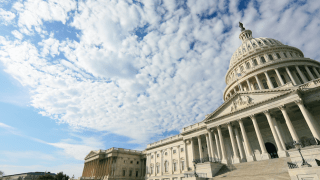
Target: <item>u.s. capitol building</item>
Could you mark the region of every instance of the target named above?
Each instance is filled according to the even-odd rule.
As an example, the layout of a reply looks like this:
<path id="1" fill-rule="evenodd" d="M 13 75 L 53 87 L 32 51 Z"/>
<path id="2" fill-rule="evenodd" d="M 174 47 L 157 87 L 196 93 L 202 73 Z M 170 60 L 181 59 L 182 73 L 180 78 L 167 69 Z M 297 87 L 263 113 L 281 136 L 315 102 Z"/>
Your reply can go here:
<path id="1" fill-rule="evenodd" d="M 251 30 L 246 30 L 240 22 L 241 30 L 239 37 L 242 42 L 241 46 L 232 55 L 229 68 L 225 77 L 226 87 L 223 95 L 224 103 L 213 112 L 209 114 L 200 122 L 183 128 L 180 134 L 149 144 L 144 151 L 137 151 L 118 148 L 112 148 L 107 150 L 91 151 L 85 159 L 82 179 L 137 179 L 160 180 L 203 179 L 207 178 L 220 179 L 318 179 L 320 175 L 319 161 L 320 157 L 320 147 L 319 143 L 320 135 L 320 62 L 305 57 L 302 51 L 294 47 L 285 45 L 277 40 L 269 38 L 253 38 Z"/>

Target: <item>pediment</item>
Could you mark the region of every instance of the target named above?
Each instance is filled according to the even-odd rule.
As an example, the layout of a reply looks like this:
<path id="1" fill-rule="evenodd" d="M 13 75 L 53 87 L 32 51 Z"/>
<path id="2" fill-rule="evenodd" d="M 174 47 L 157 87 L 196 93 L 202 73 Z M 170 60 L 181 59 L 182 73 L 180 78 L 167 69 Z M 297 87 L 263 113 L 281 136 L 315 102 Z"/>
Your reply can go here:
<path id="1" fill-rule="evenodd" d="M 91 151 L 85 158 L 85 159 L 89 158 L 98 154 L 96 151 Z"/>
<path id="2" fill-rule="evenodd" d="M 279 91 L 270 91 L 250 92 L 240 92 L 235 95 L 230 99 L 223 104 L 215 111 L 207 116 L 206 115 L 206 119 L 210 118 L 215 118 L 237 111 L 246 108 L 250 106 L 253 106 L 262 102 L 270 101 L 280 96 L 288 93 L 292 91 L 288 90 L 281 90 Z"/>

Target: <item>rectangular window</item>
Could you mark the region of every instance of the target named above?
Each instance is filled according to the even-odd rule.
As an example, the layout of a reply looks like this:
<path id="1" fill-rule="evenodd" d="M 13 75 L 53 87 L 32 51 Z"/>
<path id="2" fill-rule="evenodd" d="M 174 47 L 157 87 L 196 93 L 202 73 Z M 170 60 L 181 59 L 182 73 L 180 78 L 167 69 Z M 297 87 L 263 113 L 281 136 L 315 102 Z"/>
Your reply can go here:
<path id="1" fill-rule="evenodd" d="M 160 168 L 158 164 L 156 167 L 156 173 L 159 173 L 160 172 Z"/>
<path id="2" fill-rule="evenodd" d="M 129 171 L 129 175 L 131 178 L 132 174 L 132 170 Z"/>
<path id="3" fill-rule="evenodd" d="M 137 161 L 137 164 L 139 164 L 139 161 Z"/>
<path id="4" fill-rule="evenodd" d="M 157 154 L 157 157 L 159 157 L 159 154 Z"/>
<path id="5" fill-rule="evenodd" d="M 176 150 L 173 150 L 174 155 L 176 152 Z"/>
<path id="6" fill-rule="evenodd" d="M 122 176 L 125 176 L 125 170 L 123 170 L 123 172 Z"/>
<path id="7" fill-rule="evenodd" d="M 183 150 L 185 149 L 181 148 L 181 152 L 185 151 Z"/>
<path id="8" fill-rule="evenodd" d="M 151 155 L 151 159 L 153 159 L 153 155 Z"/>
<path id="9" fill-rule="evenodd" d="M 130 164 L 133 164 L 133 161 L 130 161 Z"/>
<path id="10" fill-rule="evenodd" d="M 139 174 L 137 170 L 136 172 L 136 177 L 138 177 L 138 173 Z"/>
<path id="11" fill-rule="evenodd" d="M 181 161 L 181 169 L 184 170 L 184 161 Z"/>
<path id="12" fill-rule="evenodd" d="M 153 173 L 153 167 L 150 167 L 150 171 L 152 175 Z"/>
<path id="13" fill-rule="evenodd" d="M 173 167 L 175 172 L 177 169 L 177 165 L 176 167 L 177 163 L 173 163 Z"/>

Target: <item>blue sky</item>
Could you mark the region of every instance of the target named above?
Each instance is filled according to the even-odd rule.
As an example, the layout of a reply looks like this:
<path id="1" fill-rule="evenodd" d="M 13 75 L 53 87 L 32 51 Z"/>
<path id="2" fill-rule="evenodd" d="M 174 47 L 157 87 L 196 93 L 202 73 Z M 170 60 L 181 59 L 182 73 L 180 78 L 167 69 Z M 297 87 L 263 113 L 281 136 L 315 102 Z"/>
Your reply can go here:
<path id="1" fill-rule="evenodd" d="M 228 68 L 230 59 L 234 51 L 240 46 L 238 21 L 241 21 L 247 29 L 252 29 L 254 37 L 270 37 L 302 50 L 306 56 L 316 60 L 320 60 L 320 0 L 302 1 L 277 0 L 261 1 L 175 0 L 111 0 L 0 0 L 0 137 L 1 141 L 0 152 L 0 169 L 7 174 L 12 174 L 33 171 L 46 171 L 56 172 L 63 171 L 70 176 L 81 177 L 84 157 L 92 150 L 120 147 L 143 150 L 147 144 L 168 136 L 178 134 L 183 127 L 202 121 L 206 115 L 215 110 L 222 102 L 222 94 L 225 87 L 224 76 Z"/>

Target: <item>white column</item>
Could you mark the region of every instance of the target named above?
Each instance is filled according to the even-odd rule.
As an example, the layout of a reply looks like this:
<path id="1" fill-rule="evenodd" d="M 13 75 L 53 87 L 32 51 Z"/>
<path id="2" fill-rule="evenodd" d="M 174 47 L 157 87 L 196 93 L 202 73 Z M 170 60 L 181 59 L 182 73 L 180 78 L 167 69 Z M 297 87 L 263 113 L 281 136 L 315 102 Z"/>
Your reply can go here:
<path id="1" fill-rule="evenodd" d="M 208 154 L 209 157 L 212 157 L 211 153 L 211 149 L 210 145 L 209 136 L 208 134 L 205 134 L 206 140 L 206 142 Z"/>
<path id="2" fill-rule="evenodd" d="M 281 105 L 283 106 L 280 106 L 279 108 L 281 111 L 283 115 L 287 126 L 292 137 L 294 141 L 298 142 L 300 141 L 298 136 L 294 128 L 288 115 L 286 111 L 285 106 Z"/>
<path id="3" fill-rule="evenodd" d="M 180 160 L 180 149 L 181 151 L 180 146 L 177 146 L 178 152 L 178 163 L 179 173 L 181 173 L 181 169 Z"/>
<path id="4" fill-rule="evenodd" d="M 236 139 L 240 155 L 240 160 L 241 162 L 245 162 L 246 161 L 245 156 L 245 154 L 243 150 L 242 145 L 241 138 L 238 132 L 238 128 L 236 128 L 238 127 L 234 128 L 235 134 Z"/>
<path id="5" fill-rule="evenodd" d="M 312 80 L 316 79 L 310 71 L 308 67 L 307 66 L 306 64 L 305 66 L 304 66 L 307 72 L 311 78 Z"/>
<path id="6" fill-rule="evenodd" d="M 268 71 L 264 72 L 265 75 L 267 79 L 268 83 L 271 88 L 269 89 L 273 89 L 274 87 L 267 72 Z"/>
<path id="7" fill-rule="evenodd" d="M 298 85 L 297 84 L 292 75 L 288 67 L 286 67 L 286 71 L 289 76 L 291 80 L 294 85 Z"/>
<path id="8" fill-rule="evenodd" d="M 214 149 L 213 142 L 212 134 L 210 130 L 208 130 L 209 138 L 211 153 L 211 158 L 215 158 L 215 153 Z"/>
<path id="9" fill-rule="evenodd" d="M 265 147 L 265 144 L 260 131 L 258 124 L 256 120 L 256 119 L 255 115 L 251 115 L 250 117 L 253 123 L 255 131 L 257 136 L 261 151 L 261 158 L 262 160 L 269 159 L 270 159 L 270 156 Z"/>
<path id="10" fill-rule="evenodd" d="M 254 156 L 253 155 L 251 147 L 246 133 L 242 120 L 240 120 L 242 119 L 238 120 L 240 127 L 243 139 L 244 139 L 245 147 L 248 154 L 246 158 L 248 162 L 254 161 L 256 160 Z"/>
<path id="11" fill-rule="evenodd" d="M 277 133 L 279 139 L 283 149 L 286 150 L 285 143 L 285 142 L 283 138 L 282 134 L 280 130 L 279 125 L 275 118 L 272 118 L 274 125 L 275 125 L 275 129 Z"/>
<path id="12" fill-rule="evenodd" d="M 188 157 L 187 148 L 187 144 L 185 140 L 184 143 L 184 149 L 185 163 L 185 170 L 183 171 L 188 171 L 188 167 L 189 169 L 188 164 Z"/>
<path id="13" fill-rule="evenodd" d="M 246 80 L 248 87 L 249 91 L 253 90 L 251 88 L 251 86 L 249 80 L 248 79 Z"/>
<path id="14" fill-rule="evenodd" d="M 239 91 L 244 91 L 242 86 L 241 83 L 239 83 L 240 89 Z"/>
<path id="15" fill-rule="evenodd" d="M 162 149 L 160 152 L 160 159 L 161 157 L 160 166 L 160 175 L 163 175 L 163 155 L 164 151 Z"/>
<path id="16" fill-rule="evenodd" d="M 190 139 L 191 143 L 192 155 L 193 162 L 194 161 L 196 157 L 195 156 L 194 143 L 192 138 Z"/>
<path id="17" fill-rule="evenodd" d="M 201 135 L 199 135 L 198 138 L 199 154 L 200 156 L 200 161 L 202 161 L 203 157 L 202 146 L 201 139 Z"/>
<path id="18" fill-rule="evenodd" d="M 154 172 L 154 176 L 156 176 L 156 159 L 157 157 L 156 156 L 157 152 L 154 152 L 154 168 L 153 166 L 154 170 L 153 168 Z"/>
<path id="19" fill-rule="evenodd" d="M 307 82 L 308 82 L 308 81 L 304 75 L 300 70 L 298 66 L 295 66 L 295 67 L 303 81 L 302 84 L 303 84 Z"/>
<path id="20" fill-rule="evenodd" d="M 228 128 L 231 142 L 233 151 L 233 156 L 234 154 L 233 161 L 235 163 L 240 163 L 240 160 L 237 147 L 236 144 L 235 137 L 234 139 L 233 129 L 231 123 L 226 124 L 228 125 Z"/>
<path id="21" fill-rule="evenodd" d="M 218 135 L 216 131 L 214 131 L 214 133 L 216 145 L 218 158 L 219 159 L 221 160 L 222 157 L 221 152 L 220 143 L 219 145 L 220 139 L 219 141 Z"/>
<path id="22" fill-rule="evenodd" d="M 227 164 L 226 153 L 224 142 L 222 132 L 220 126 L 217 126 L 218 133 L 220 142 L 221 150 L 222 152 L 222 156 L 221 163 Z"/>
<path id="23" fill-rule="evenodd" d="M 269 111 L 264 111 L 264 113 L 267 118 L 270 128 L 276 143 L 278 150 L 278 156 L 281 157 L 287 157 L 287 153 L 284 150 L 279 139 L 276 131 L 274 126 L 275 126 L 270 114 Z"/>
<path id="24" fill-rule="evenodd" d="M 257 76 L 256 74 L 255 77 L 257 83 L 259 87 L 259 90 L 262 90 L 262 87 L 260 81 Z"/>
<path id="25" fill-rule="evenodd" d="M 278 70 L 279 69 L 275 69 L 275 71 L 282 86 L 283 84 L 284 86 L 284 82 L 283 79 L 282 79 L 280 74 Z"/>
<path id="26" fill-rule="evenodd" d="M 317 76 L 317 78 L 320 78 L 320 75 L 315 67 L 313 67 L 313 70 Z"/>
<path id="27" fill-rule="evenodd" d="M 170 151 L 171 151 L 170 154 L 171 154 L 170 158 L 171 172 L 170 174 L 173 174 L 174 173 L 173 168 L 173 149 L 171 146 Z"/>
<path id="28" fill-rule="evenodd" d="M 299 107 L 309 127 L 313 136 L 319 140 L 320 140 L 320 134 L 317 123 L 314 119 L 312 115 L 305 107 L 302 100 L 297 100 L 299 101 L 295 101 L 295 102 Z"/>

